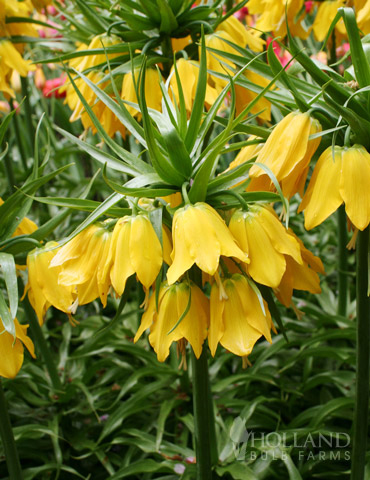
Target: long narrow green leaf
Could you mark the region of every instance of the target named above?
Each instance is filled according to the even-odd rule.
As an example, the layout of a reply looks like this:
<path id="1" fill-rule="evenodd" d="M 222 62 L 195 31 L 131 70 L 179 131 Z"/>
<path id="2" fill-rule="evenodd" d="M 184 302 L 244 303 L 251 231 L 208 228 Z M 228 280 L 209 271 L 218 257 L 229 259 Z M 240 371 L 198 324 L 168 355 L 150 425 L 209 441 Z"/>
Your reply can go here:
<path id="1" fill-rule="evenodd" d="M 18 303 L 18 289 L 16 271 L 16 267 L 13 255 L 6 253 L 0 252 L 0 271 L 3 275 L 8 295 L 10 312 L 13 320 L 15 319 L 17 311 Z"/>

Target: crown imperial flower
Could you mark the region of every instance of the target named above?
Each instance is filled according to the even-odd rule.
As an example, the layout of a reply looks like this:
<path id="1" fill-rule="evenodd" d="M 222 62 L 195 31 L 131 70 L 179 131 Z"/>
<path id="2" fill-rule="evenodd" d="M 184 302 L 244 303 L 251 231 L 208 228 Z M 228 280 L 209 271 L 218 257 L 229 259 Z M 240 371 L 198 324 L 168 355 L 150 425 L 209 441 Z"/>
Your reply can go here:
<path id="1" fill-rule="evenodd" d="M 188 205 L 177 210 L 174 216 L 172 229 L 173 235 L 173 249 L 171 256 L 173 262 L 167 273 L 168 284 L 172 284 L 191 267 L 194 263 L 204 272 L 210 275 L 214 275 L 218 267 L 220 256 L 233 257 L 243 262 L 249 262 L 246 254 L 240 249 L 230 231 L 220 216 L 212 207 L 205 203 L 200 202 L 193 205 Z"/>

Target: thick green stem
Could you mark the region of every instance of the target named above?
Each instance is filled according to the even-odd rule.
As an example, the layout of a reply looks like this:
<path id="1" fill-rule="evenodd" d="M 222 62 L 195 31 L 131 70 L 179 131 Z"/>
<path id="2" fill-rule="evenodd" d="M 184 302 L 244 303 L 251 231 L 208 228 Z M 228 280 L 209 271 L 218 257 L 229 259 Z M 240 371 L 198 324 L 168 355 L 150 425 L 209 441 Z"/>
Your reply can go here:
<path id="1" fill-rule="evenodd" d="M 368 427 L 369 391 L 370 357 L 369 353 L 370 331 L 370 303 L 368 295 L 368 260 L 369 238 L 369 226 L 366 230 L 358 233 L 356 249 L 356 302 L 357 324 L 356 388 L 353 428 L 351 480 L 364 480 Z"/>
<path id="2" fill-rule="evenodd" d="M 233 6 L 234 2 L 233 0 L 226 0 L 226 11 L 228 11 L 232 9 L 234 5 Z"/>
<path id="3" fill-rule="evenodd" d="M 2 385 L 1 378 L 0 381 L 0 433 L 3 445 L 10 480 L 22 480 L 23 476 L 18 454 L 11 425 L 6 401 Z"/>
<path id="4" fill-rule="evenodd" d="M 198 360 L 192 351 L 191 355 L 193 382 L 193 397 L 194 413 L 195 433 L 196 453 L 197 475 L 197 480 L 213 480 L 212 467 L 216 464 L 218 455 L 217 451 L 215 427 L 215 422 L 208 370 L 207 347 L 204 345 L 203 352 Z"/>
<path id="5" fill-rule="evenodd" d="M 31 152 L 33 151 L 34 142 L 35 136 L 35 130 L 34 126 L 32 122 L 32 109 L 30 101 L 30 95 L 28 79 L 27 77 L 21 77 L 22 96 L 24 96 L 25 116 L 28 134 L 28 138 L 30 146 Z"/>
<path id="6" fill-rule="evenodd" d="M 21 135 L 20 130 L 19 120 L 18 113 L 16 112 L 13 117 L 13 122 L 15 135 L 20 156 L 23 167 L 25 172 L 27 172 L 28 167 L 27 166 L 27 154 L 24 147 L 23 138 Z M 14 106 L 12 101 L 10 101 L 11 107 L 14 111 Z"/>
<path id="7" fill-rule="evenodd" d="M 344 205 L 339 208 L 337 216 L 338 222 L 338 300 L 337 311 L 338 315 L 347 316 L 348 287 L 348 252 L 346 247 L 348 240 L 346 215 Z"/>
<path id="8" fill-rule="evenodd" d="M 34 311 L 31 306 L 27 298 L 23 301 L 27 319 L 28 319 L 33 336 L 35 339 L 38 350 L 39 350 L 44 361 L 45 366 L 47 369 L 54 389 L 61 391 L 63 387 L 51 352 L 45 338 Z"/>

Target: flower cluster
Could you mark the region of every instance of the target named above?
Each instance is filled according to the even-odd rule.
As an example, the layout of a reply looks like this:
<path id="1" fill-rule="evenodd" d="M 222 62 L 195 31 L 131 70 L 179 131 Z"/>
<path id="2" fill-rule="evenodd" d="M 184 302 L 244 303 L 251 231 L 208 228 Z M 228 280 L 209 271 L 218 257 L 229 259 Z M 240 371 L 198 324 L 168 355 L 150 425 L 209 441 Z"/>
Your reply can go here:
<path id="1" fill-rule="evenodd" d="M 247 211 L 235 209 L 228 226 L 218 212 L 207 203 L 199 202 L 178 207 L 173 216 L 171 232 L 165 224 L 159 232 L 154 229 L 147 212 L 91 225 L 61 247 L 53 243 L 29 253 L 27 262 L 29 275 L 27 289 L 29 298 L 41 324 L 50 305 L 70 315 L 78 307 L 99 298 L 105 307 L 109 290 L 120 296 L 124 293 L 129 276 L 135 275 L 146 292 L 145 309 L 139 329 L 135 337 L 135 342 L 146 329 L 150 329 L 149 340 L 160 361 L 165 361 L 172 341 L 188 341 L 199 358 L 203 343 L 207 337 L 213 356 L 219 343 L 232 353 L 242 356 L 249 355 L 256 341 L 262 336 L 271 341 L 270 330 L 273 326 L 268 308 L 254 281 L 284 292 L 281 296 L 285 304 L 290 305 L 293 288 L 320 292 L 318 273 L 324 271 L 318 258 L 314 264 L 304 258 L 305 249 L 293 233 L 283 226 L 271 207 L 256 204 Z M 209 283 L 211 289 L 209 299 L 194 276 L 194 265 L 203 273 L 204 281 Z"/>

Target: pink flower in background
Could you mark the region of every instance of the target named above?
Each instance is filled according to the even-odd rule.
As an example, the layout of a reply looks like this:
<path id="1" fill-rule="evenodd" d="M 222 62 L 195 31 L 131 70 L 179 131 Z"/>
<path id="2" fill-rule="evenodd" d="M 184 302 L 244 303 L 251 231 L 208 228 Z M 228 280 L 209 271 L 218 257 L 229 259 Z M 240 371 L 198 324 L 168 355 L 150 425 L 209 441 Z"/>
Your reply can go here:
<path id="1" fill-rule="evenodd" d="M 266 47 L 267 49 L 271 42 L 273 42 L 273 49 L 275 53 L 283 67 L 285 67 L 288 63 L 291 60 L 292 56 L 288 51 L 284 49 L 275 41 L 273 41 L 271 37 L 268 37 L 266 43 Z"/>
<path id="2" fill-rule="evenodd" d="M 305 3 L 305 7 L 306 13 L 310 13 L 312 9 L 314 2 L 311 0 L 310 1 L 306 1 Z"/>
<path id="3" fill-rule="evenodd" d="M 246 7 L 242 7 L 241 9 L 236 12 L 235 12 L 234 16 L 240 21 L 243 21 L 246 17 L 248 14 L 248 8 Z"/>
<path id="4" fill-rule="evenodd" d="M 59 88 L 65 83 L 65 77 L 57 77 L 57 78 L 46 80 L 45 84 L 42 90 L 43 95 L 46 97 L 64 98 L 66 96 L 66 92 L 59 92 Z"/>

